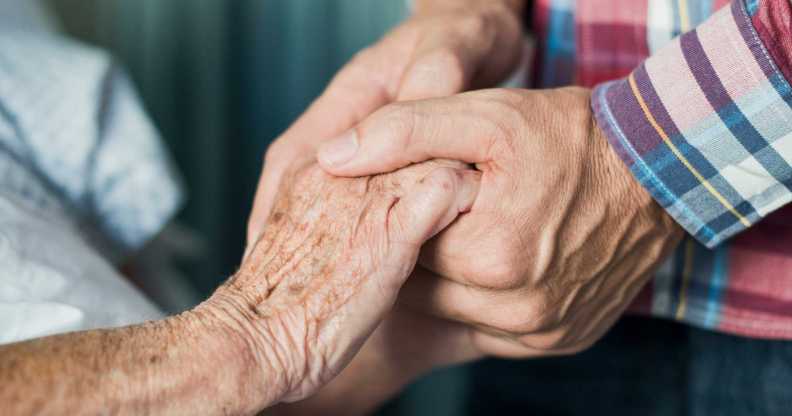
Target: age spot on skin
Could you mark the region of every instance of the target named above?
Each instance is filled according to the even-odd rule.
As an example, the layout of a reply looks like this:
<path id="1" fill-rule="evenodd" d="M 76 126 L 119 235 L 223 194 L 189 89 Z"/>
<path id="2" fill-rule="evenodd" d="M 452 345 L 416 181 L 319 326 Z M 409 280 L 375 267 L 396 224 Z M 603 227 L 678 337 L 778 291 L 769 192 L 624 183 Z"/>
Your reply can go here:
<path id="1" fill-rule="evenodd" d="M 305 288 L 303 284 L 297 283 L 293 283 L 295 284 L 291 284 L 288 288 L 289 292 L 292 296 L 299 296 L 303 292 Z"/>
<path id="2" fill-rule="evenodd" d="M 281 212 L 275 212 L 272 216 L 272 223 L 275 224 L 279 223 L 283 218 L 284 214 Z"/>

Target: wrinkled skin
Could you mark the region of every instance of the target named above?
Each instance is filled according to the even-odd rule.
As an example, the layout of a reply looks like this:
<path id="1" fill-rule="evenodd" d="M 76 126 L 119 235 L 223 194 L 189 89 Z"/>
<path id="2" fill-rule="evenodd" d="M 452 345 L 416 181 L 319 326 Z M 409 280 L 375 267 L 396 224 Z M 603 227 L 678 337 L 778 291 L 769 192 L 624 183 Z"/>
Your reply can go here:
<path id="1" fill-rule="evenodd" d="M 332 174 L 350 176 L 390 171 L 431 157 L 446 157 L 474 164 L 483 173 L 480 193 L 470 213 L 441 234 L 421 252 L 420 267 L 406 285 L 400 299 L 412 307 L 476 327 L 472 342 L 484 353 L 510 357 L 528 357 L 576 353 L 597 341 L 629 305 L 652 271 L 678 241 L 683 231 L 634 178 L 612 149 L 591 115 L 589 90 L 579 88 L 535 91 L 498 89 L 477 91 L 446 98 L 393 104 L 382 109 L 345 134 L 326 143 L 319 153 L 320 164 Z M 350 153 L 348 143 L 357 143 L 358 151 Z"/>
<path id="2" fill-rule="evenodd" d="M 247 229 L 248 243 L 245 257 L 249 255 L 260 235 L 267 229 L 277 190 L 288 173 L 315 160 L 317 149 L 322 142 L 348 129 L 385 105 L 399 101 L 445 96 L 471 88 L 494 86 L 512 72 L 521 57 L 522 29 L 520 19 L 525 0 L 495 0 L 483 2 L 478 0 L 416 0 L 413 15 L 378 42 L 360 52 L 342 68 L 319 98 L 268 149 Z M 410 380 L 435 366 L 456 363 L 476 358 L 481 354 L 470 348 L 468 327 L 402 308 L 386 319 L 350 366 L 314 399 L 279 410 L 299 414 L 363 414 L 395 393 Z"/>
<path id="3" fill-rule="evenodd" d="M 253 247 L 236 276 L 219 289 L 209 302 L 215 310 L 222 310 L 244 335 L 259 365 L 279 380 L 267 386 L 270 402 L 282 400 L 291 401 L 306 397 L 331 379 L 344 367 L 390 309 L 403 282 L 412 271 L 422 244 L 469 208 L 477 192 L 479 174 L 455 163 L 427 162 L 391 174 L 355 179 L 333 178 L 313 164 L 306 164 L 288 173 L 266 225 L 266 231 Z"/>

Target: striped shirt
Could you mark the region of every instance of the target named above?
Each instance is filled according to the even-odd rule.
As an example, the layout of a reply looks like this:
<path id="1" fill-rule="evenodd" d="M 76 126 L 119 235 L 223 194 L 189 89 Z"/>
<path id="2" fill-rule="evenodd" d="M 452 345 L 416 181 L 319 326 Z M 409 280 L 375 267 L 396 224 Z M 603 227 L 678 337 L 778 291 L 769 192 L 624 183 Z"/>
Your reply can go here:
<path id="1" fill-rule="evenodd" d="M 792 206 L 786 205 L 792 198 L 792 90 L 788 81 L 792 78 L 792 5 L 786 0 L 639 0 L 537 0 L 533 22 L 539 41 L 535 82 L 540 88 L 572 84 L 593 87 L 592 105 L 599 125 L 632 173 L 689 234 L 658 272 L 633 305 L 633 311 L 674 319 L 705 328 L 752 337 L 792 339 Z"/>

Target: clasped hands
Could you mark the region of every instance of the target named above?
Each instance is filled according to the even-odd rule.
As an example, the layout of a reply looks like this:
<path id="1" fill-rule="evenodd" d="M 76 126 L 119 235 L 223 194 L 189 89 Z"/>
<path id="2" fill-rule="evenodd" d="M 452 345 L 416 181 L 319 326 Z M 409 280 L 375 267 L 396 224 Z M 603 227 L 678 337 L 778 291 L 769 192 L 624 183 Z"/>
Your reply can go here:
<path id="1" fill-rule="evenodd" d="M 363 414 L 417 376 L 433 368 L 485 356 L 528 357 L 575 353 L 595 342 L 620 315 L 682 232 L 636 181 L 612 149 L 591 115 L 588 90 L 571 88 L 539 91 L 495 89 L 460 92 L 494 85 L 510 71 L 519 56 L 521 0 L 416 0 L 415 16 L 346 65 L 321 97 L 269 149 L 248 228 L 248 245 L 240 269 L 200 306 L 175 316 L 121 328 L 81 331 L 0 346 L 1 395 L 12 413 L 252 414 L 278 403 L 300 401 L 273 409 L 274 413 L 327 414 Z"/>
<path id="2" fill-rule="evenodd" d="M 371 190 L 371 174 L 399 189 L 371 209 L 327 200 L 329 207 L 321 215 L 305 214 L 320 224 L 332 216 L 355 211 L 346 223 L 353 231 L 336 224 L 322 234 L 313 233 L 286 246 L 296 253 L 278 261 L 308 276 L 322 275 L 329 262 L 340 261 L 344 272 L 338 287 L 325 294 L 315 311 L 329 311 L 324 302 L 358 302 L 344 316 L 364 329 L 343 342 L 355 347 L 333 348 L 346 356 L 321 355 L 333 369 L 322 373 L 309 365 L 312 381 L 289 393 L 287 399 L 305 398 L 351 361 L 345 370 L 311 399 L 281 411 L 328 410 L 343 397 L 343 413 L 365 412 L 419 374 L 432 368 L 488 355 L 504 357 L 534 357 L 576 353 L 597 341 L 625 310 L 658 264 L 681 238 L 681 229 L 646 192 L 611 148 L 591 113 L 588 90 L 580 88 L 545 90 L 491 89 L 460 93 L 501 80 L 517 60 L 502 50 L 519 50 L 519 21 L 507 2 L 493 2 L 483 6 L 431 10 L 417 16 L 351 61 L 302 117 L 269 148 L 249 225 L 246 264 L 258 264 L 256 247 L 267 246 L 281 233 L 278 222 L 294 220 L 290 212 L 296 206 L 277 198 L 277 192 L 301 192 L 297 206 L 322 199 L 327 187 L 347 176 L 370 185 L 352 185 L 358 197 Z M 306 245 L 326 253 L 369 249 L 367 267 L 335 254 L 307 265 L 299 259 Z M 392 225 L 413 233 L 406 246 L 394 245 L 388 233 Z M 276 291 L 300 293 L 313 284 L 311 279 Z M 398 207 L 406 194 L 405 215 L 392 216 L 388 207 Z M 347 296 L 369 286 L 379 295 Z M 387 313 L 398 293 L 397 307 Z M 360 219 L 374 219 L 377 228 Z"/>

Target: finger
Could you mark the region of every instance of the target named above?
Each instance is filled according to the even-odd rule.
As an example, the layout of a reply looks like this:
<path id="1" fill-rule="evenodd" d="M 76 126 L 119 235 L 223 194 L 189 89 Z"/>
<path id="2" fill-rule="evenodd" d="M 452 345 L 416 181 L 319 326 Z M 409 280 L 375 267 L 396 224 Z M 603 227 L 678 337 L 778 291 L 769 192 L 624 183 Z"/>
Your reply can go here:
<path id="1" fill-rule="evenodd" d="M 247 244 L 243 258 L 245 258 L 263 232 L 273 206 L 277 192 L 280 188 L 282 179 L 287 169 L 299 167 L 314 161 L 314 152 L 307 149 L 304 143 L 278 143 L 272 145 L 265 158 L 262 173 L 259 180 L 247 226 Z M 272 148 L 279 145 L 278 149 Z"/>
<path id="2" fill-rule="evenodd" d="M 511 302 L 507 302 L 502 292 L 485 290 L 446 279 L 422 267 L 416 267 L 412 274 L 402 288 L 400 299 L 403 303 L 413 309 L 422 311 L 432 315 L 486 329 L 495 333 L 498 329 L 490 324 L 505 313 L 511 313 L 508 309 Z"/>
<path id="3" fill-rule="evenodd" d="M 494 32 L 475 33 L 475 31 L 452 30 L 436 31 L 420 41 L 403 76 L 398 93 L 398 101 L 415 100 L 456 94 L 464 90 L 469 84 L 473 76 L 484 59 L 490 53 L 494 36 Z"/>
<path id="4" fill-rule="evenodd" d="M 354 129 L 350 129 L 340 136 L 323 143 L 319 150 L 318 159 L 321 166 L 330 173 L 342 176 L 358 176 L 392 171 L 410 164 L 436 158 L 456 159 L 470 163 L 479 163 L 489 161 L 496 145 L 503 137 L 504 130 L 500 127 L 499 114 L 488 105 L 487 100 L 479 100 L 481 91 L 444 98 L 393 104 L 380 109 L 365 120 Z"/>
<path id="5" fill-rule="evenodd" d="M 470 342 L 470 330 L 469 326 L 435 317 L 406 307 L 398 302 L 389 316 L 377 330 L 375 342 L 382 344 L 378 351 L 393 348 L 397 348 L 402 352 L 398 355 L 405 357 L 401 365 L 409 367 L 416 361 L 425 364 L 429 364 L 433 367 L 456 364 L 481 357 L 479 353 Z M 422 367 L 419 372 L 431 369 Z M 408 333 L 410 337 L 403 337 Z"/>
<path id="6" fill-rule="evenodd" d="M 549 349 L 537 348 L 526 345 L 516 340 L 487 333 L 480 331 L 473 331 L 471 335 L 471 341 L 475 347 L 484 353 L 490 355 L 503 358 L 523 359 L 571 355 L 580 352 L 581 348 L 576 346 L 554 349 Z"/>
<path id="7" fill-rule="evenodd" d="M 456 169 L 444 167 L 433 170 L 427 175 L 393 206 L 388 216 L 388 233 L 389 241 L 396 243 L 402 243 L 414 246 L 415 251 L 414 255 L 417 259 L 418 250 L 425 242 L 441 230 L 449 225 L 459 214 L 470 210 L 478 192 L 480 177 L 480 173 L 476 171 L 467 169 Z"/>
<path id="8" fill-rule="evenodd" d="M 518 61 L 522 51 L 518 44 L 520 27 L 509 14 L 489 14 L 485 13 L 456 18 L 453 24 L 439 28 L 422 39 L 417 46 L 400 84 L 398 94 L 398 101 L 414 100 L 452 95 L 473 87 L 482 88 L 493 86 L 505 78 Z"/>
<path id="9" fill-rule="evenodd" d="M 483 290 L 441 278 L 421 268 L 417 268 L 403 286 L 400 293 L 399 302 L 409 308 L 442 318 L 468 325 L 471 329 L 471 339 L 478 349 L 486 353 L 502 357 L 523 358 L 558 355 L 566 355 L 575 352 L 575 345 L 568 331 L 561 327 L 542 327 L 538 322 L 535 327 L 529 323 L 523 328 L 508 328 L 514 322 L 520 322 L 519 316 L 523 314 L 530 299 L 524 294 L 512 294 Z M 522 331 L 532 330 L 524 334 L 515 333 L 518 329 Z M 532 309 L 530 304 L 527 309 Z"/>

